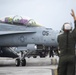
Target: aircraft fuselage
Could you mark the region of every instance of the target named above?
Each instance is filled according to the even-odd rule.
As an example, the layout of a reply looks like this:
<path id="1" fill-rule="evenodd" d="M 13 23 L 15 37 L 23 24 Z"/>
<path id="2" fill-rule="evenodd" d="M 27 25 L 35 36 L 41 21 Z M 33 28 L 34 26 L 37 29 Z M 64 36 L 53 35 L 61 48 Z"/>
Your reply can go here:
<path id="1" fill-rule="evenodd" d="M 31 44 L 35 44 L 39 45 L 40 44 L 48 46 L 57 46 L 57 37 L 58 33 L 57 35 L 56 31 L 52 30 L 51 28 L 39 27 L 31 27 L 23 26 L 19 26 L 8 24 L 6 24 L 0 23 L 0 29 L 1 33 L 7 32 L 5 33 L 7 34 L 0 35 L 0 46 L 12 46 L 10 47 L 15 46 L 24 46 L 30 43 Z M 19 33 L 15 33 L 15 34 L 11 32 L 18 32 L 19 31 L 25 31 L 26 33 Z M 28 31 L 33 32 L 35 33 L 27 33 L 28 32 Z M 7 33 L 10 32 L 10 34 Z"/>

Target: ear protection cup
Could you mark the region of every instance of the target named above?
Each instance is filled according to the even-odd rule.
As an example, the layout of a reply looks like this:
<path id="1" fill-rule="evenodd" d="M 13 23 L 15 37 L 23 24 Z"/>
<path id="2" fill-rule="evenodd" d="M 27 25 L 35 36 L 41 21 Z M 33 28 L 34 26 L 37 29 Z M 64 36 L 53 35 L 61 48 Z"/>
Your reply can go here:
<path id="1" fill-rule="evenodd" d="M 70 23 L 67 22 L 63 24 L 62 30 L 65 31 L 66 30 L 65 27 L 66 24 L 69 24 L 71 27 L 69 31 L 73 30 L 72 29 L 72 27 Z"/>

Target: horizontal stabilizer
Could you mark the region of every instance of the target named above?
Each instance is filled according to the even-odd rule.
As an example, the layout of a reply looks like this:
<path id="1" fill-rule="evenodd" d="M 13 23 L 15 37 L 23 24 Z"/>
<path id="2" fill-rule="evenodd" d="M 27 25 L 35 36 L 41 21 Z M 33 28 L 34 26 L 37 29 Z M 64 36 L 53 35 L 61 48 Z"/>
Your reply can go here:
<path id="1" fill-rule="evenodd" d="M 17 34 L 28 34 L 35 33 L 37 32 L 31 31 L 0 31 L 0 35 L 6 35 Z"/>

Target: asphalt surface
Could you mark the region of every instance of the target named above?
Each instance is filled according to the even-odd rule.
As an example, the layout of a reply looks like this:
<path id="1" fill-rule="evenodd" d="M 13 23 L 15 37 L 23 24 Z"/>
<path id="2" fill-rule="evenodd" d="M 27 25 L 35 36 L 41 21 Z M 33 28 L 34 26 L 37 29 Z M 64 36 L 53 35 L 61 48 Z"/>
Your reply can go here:
<path id="1" fill-rule="evenodd" d="M 15 66 L 15 59 L 4 58 L 0 58 L 0 75 L 57 75 L 57 68 L 58 58 L 56 62 L 56 56 L 54 60 L 53 59 L 48 57 L 44 58 L 36 57 L 38 58 L 34 58 L 30 57 L 32 58 L 26 58 L 26 62 L 27 60 L 26 65 L 25 67 L 20 66 L 18 67 Z"/>

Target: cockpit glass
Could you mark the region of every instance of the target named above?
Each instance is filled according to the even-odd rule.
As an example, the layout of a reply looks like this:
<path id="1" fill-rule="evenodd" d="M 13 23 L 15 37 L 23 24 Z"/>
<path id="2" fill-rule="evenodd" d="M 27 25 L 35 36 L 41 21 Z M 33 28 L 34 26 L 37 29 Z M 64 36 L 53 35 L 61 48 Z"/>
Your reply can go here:
<path id="1" fill-rule="evenodd" d="M 39 24 L 32 19 L 27 19 L 17 15 L 13 17 L 5 17 L 4 20 L 0 20 L 1 23 L 6 23 L 14 25 L 23 25 L 31 27 L 31 26 L 35 27 L 33 26 L 40 26 L 40 24 Z"/>

